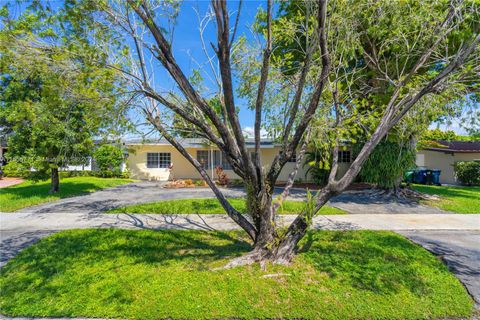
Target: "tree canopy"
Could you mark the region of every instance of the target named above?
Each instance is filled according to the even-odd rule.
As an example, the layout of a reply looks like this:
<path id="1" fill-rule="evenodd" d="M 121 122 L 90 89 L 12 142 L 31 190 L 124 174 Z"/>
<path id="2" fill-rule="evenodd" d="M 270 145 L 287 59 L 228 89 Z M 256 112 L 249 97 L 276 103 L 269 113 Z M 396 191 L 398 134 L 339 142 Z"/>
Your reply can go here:
<path id="1" fill-rule="evenodd" d="M 53 16 L 34 15 L 28 11 L 13 19 L 4 6 L 0 47 L 2 54 L 0 58 L 1 73 L 0 84 L 0 123 L 9 130 L 8 140 L 9 150 L 8 155 L 11 161 L 16 161 L 35 169 L 37 173 L 52 173 L 52 192 L 58 192 L 58 169 L 69 164 L 85 164 L 92 152 L 94 140 L 118 133 L 126 122 L 126 109 L 117 97 L 118 78 L 113 70 L 106 68 L 104 63 L 89 60 L 78 48 L 73 50 L 70 44 L 74 39 L 63 40 L 60 35 L 70 36 L 68 31 L 60 27 Z"/>

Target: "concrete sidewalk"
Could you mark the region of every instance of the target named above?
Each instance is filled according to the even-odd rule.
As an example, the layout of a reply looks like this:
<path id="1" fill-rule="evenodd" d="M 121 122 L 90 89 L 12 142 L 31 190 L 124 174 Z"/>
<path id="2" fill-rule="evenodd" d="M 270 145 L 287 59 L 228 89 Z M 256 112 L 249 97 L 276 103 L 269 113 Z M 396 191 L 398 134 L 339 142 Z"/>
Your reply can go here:
<path id="1" fill-rule="evenodd" d="M 48 213 L 19 213 L 0 213 L 0 231 L 29 231 L 58 230 L 82 228 L 106 228 L 111 227 L 118 228 L 161 229 L 188 229 L 211 230 L 231 230 L 240 228 L 226 215 L 218 214 L 201 215 L 195 214 L 180 215 L 176 214 L 172 215 L 160 214 L 118 214 L 64 213 L 60 212 Z M 359 229 L 376 230 L 480 230 L 480 215 L 469 214 L 357 214 L 355 215 L 319 215 L 314 218 L 313 228 L 328 230 L 355 230 Z M 283 215 L 278 217 L 278 223 L 283 226 L 293 221 L 296 215 Z"/>
<path id="2" fill-rule="evenodd" d="M 227 215 L 171 215 L 149 214 L 121 214 L 61 213 L 18 213 L 0 213 L 0 266 L 14 256 L 23 248 L 45 236 L 58 231 L 70 229 L 97 228 L 146 229 L 212 230 L 234 230 L 240 228 Z M 395 214 L 358 214 L 356 215 L 321 215 L 314 218 L 313 229 L 332 230 L 382 230 L 403 231 L 426 230 L 461 230 L 480 231 L 480 215 L 458 214 Z M 287 225 L 293 221 L 295 215 L 284 215 L 278 217 L 278 225 Z"/>

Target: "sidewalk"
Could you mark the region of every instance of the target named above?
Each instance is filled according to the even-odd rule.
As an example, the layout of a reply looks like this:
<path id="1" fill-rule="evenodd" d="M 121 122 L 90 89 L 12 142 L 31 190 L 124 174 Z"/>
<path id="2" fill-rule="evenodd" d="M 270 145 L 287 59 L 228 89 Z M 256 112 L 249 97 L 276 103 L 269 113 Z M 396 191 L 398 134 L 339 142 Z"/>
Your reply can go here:
<path id="1" fill-rule="evenodd" d="M 101 228 L 144 229 L 216 230 L 235 230 L 240 228 L 227 215 L 171 215 L 149 214 L 94 214 L 86 212 L 68 213 L 18 213 L 0 213 L 0 267 L 24 248 L 32 244 L 41 238 L 55 232 L 70 229 Z M 396 231 L 449 230 L 480 231 L 480 215 L 470 214 L 358 214 L 354 215 L 321 215 L 314 218 L 313 229 L 332 230 L 387 230 Z M 278 216 L 278 224 L 285 226 L 292 222 L 295 217 L 294 215 Z"/>
<path id="2" fill-rule="evenodd" d="M 190 214 L 186 215 L 136 214 L 93 214 L 85 212 L 71 213 L 25 213 L 0 213 L 0 231 L 17 231 L 21 232 L 51 230 L 58 230 L 84 228 L 106 228 L 111 227 L 129 229 L 133 228 L 148 229 L 188 229 L 211 230 L 231 230 L 240 228 L 227 216 L 219 214 L 205 215 Z M 355 230 L 359 229 L 376 230 L 480 230 L 480 215 L 469 214 L 356 214 L 354 215 L 319 215 L 314 218 L 313 228 L 328 230 Z M 278 223 L 283 226 L 293 221 L 294 215 L 279 216 Z"/>

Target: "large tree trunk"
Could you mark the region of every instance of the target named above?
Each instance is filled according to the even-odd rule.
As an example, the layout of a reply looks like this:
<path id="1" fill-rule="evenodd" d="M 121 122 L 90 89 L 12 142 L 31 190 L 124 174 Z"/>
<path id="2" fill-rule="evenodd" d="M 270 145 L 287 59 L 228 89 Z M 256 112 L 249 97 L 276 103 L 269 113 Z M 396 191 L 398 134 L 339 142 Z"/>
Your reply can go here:
<path id="1" fill-rule="evenodd" d="M 52 168 L 51 171 L 51 187 L 50 192 L 51 194 L 56 193 L 59 191 L 59 177 L 58 168 Z"/>
<path id="2" fill-rule="evenodd" d="M 249 211 L 257 207 L 257 212 L 251 211 L 254 221 L 260 215 L 264 216 L 256 226 L 257 230 L 257 236 L 252 251 L 240 257 L 231 260 L 224 268 L 229 268 L 256 263 L 263 264 L 268 261 L 275 264 L 280 264 L 284 265 L 289 264 L 295 255 L 299 241 L 303 238 L 311 225 L 314 214 L 336 193 L 328 189 L 323 189 L 319 194 L 317 199 L 310 206 L 306 206 L 303 212 L 301 212 L 289 227 L 285 233 L 279 233 L 276 227 L 274 218 L 275 214 L 274 210 L 272 192 L 264 192 L 262 203 L 262 197 L 254 198 L 247 197 Z"/>

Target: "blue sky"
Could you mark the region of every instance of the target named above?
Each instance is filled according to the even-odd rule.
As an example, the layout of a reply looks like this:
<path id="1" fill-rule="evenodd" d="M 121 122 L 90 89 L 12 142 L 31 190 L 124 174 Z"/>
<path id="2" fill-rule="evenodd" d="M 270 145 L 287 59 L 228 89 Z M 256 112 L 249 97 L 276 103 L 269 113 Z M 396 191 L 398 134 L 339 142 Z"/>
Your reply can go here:
<path id="1" fill-rule="evenodd" d="M 202 19 L 207 12 L 211 1 L 191 0 L 186 1 L 182 4 L 175 28 L 174 32 L 173 49 L 174 54 L 177 61 L 184 71 L 189 74 L 193 68 L 198 68 L 197 62 L 204 63 L 207 61 L 202 49 L 202 43 L 200 39 L 199 26 L 199 14 Z M 253 22 L 258 8 L 265 5 L 265 1 L 248 1 L 243 1 L 239 23 L 237 37 L 242 35 L 251 38 L 252 34 L 249 28 Z M 253 127 L 254 119 L 253 111 L 249 110 L 245 105 L 245 101 L 237 99 L 237 104 L 240 108 L 239 119 L 243 128 Z M 205 31 L 204 36 L 206 40 L 208 39 L 215 44 L 216 32 L 213 21 Z M 235 18 L 238 6 L 238 1 L 228 1 L 228 6 L 231 13 L 233 13 L 232 19 Z"/>

